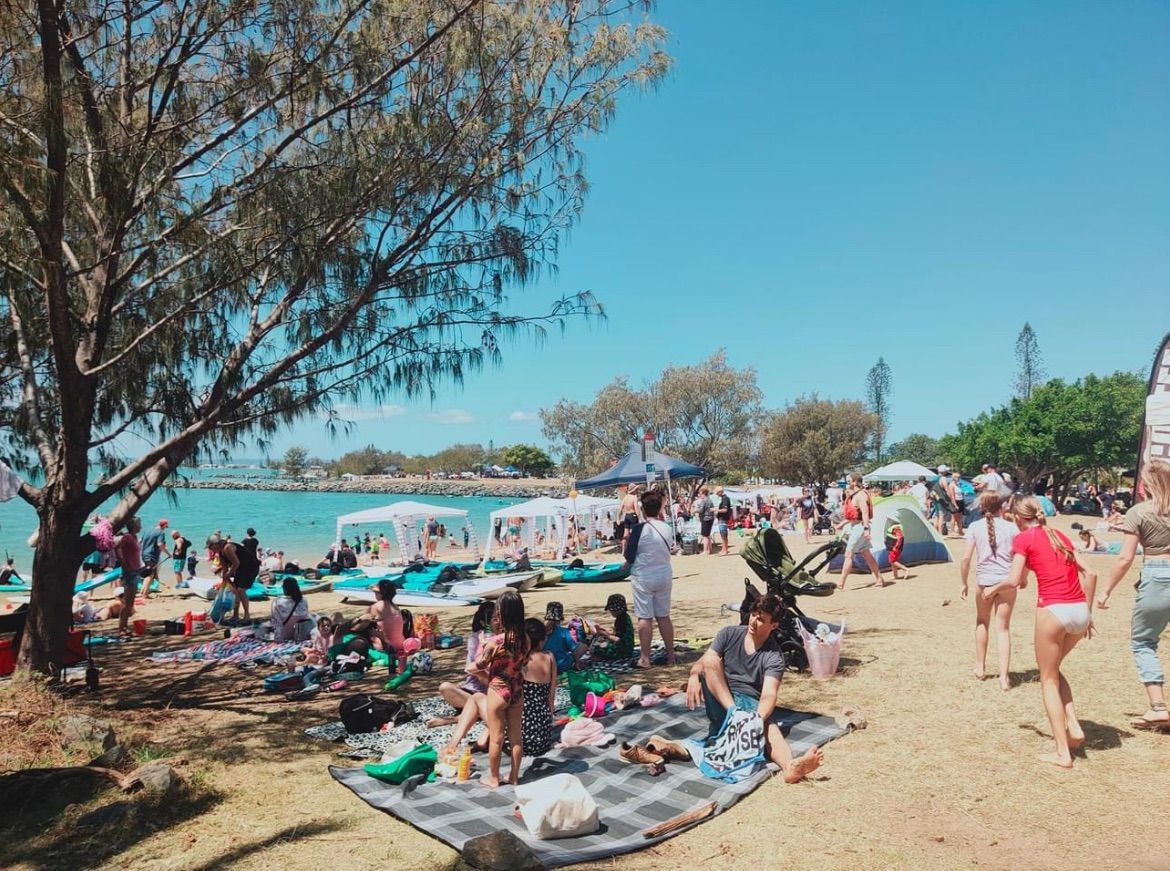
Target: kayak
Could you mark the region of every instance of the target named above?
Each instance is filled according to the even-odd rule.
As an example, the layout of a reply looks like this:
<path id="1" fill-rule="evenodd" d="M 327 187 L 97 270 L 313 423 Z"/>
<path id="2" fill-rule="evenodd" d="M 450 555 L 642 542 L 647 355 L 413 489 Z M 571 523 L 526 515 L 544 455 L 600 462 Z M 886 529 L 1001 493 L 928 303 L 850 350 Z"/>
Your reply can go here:
<path id="1" fill-rule="evenodd" d="M 553 586 L 559 583 L 563 577 L 563 570 L 556 568 L 542 568 L 541 578 L 537 582 L 536 586 L 540 588 Z"/>
<path id="2" fill-rule="evenodd" d="M 120 578 L 121 574 L 121 568 L 115 568 L 86 581 L 75 584 L 74 590 L 75 594 L 81 592 L 88 592 Z M 30 583 L 18 583 L 0 584 L 0 594 L 7 593 L 31 593 L 32 588 Z"/>
<path id="3" fill-rule="evenodd" d="M 624 563 L 611 563 L 603 566 L 590 568 L 567 569 L 563 571 L 562 582 L 569 583 L 604 582 L 625 580 L 629 575 L 629 567 Z"/>
<path id="4" fill-rule="evenodd" d="M 16 583 L 14 584 L 0 584 L 0 593 L 31 593 L 31 585 L 22 583 Z"/>

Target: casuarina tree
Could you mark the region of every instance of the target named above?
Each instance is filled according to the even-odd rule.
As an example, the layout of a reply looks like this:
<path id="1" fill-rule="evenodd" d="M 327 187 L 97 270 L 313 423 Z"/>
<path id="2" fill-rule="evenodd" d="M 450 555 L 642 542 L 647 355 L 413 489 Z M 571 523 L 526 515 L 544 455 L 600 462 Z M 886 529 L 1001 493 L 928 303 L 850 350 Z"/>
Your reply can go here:
<path id="1" fill-rule="evenodd" d="M 892 374 L 889 365 L 884 361 L 884 357 L 880 357 L 867 374 L 866 387 L 867 404 L 869 411 L 877 417 L 880 423 L 873 434 L 873 454 L 875 462 L 882 463 L 884 442 L 892 417 Z"/>
<path id="2" fill-rule="evenodd" d="M 376 402 L 395 390 L 423 394 L 498 356 L 502 338 L 600 311 L 591 296 L 582 293 L 523 310 L 507 305 L 506 290 L 530 284 L 555 259 L 558 243 L 581 209 L 586 187 L 581 142 L 605 128 L 623 91 L 655 84 L 668 68 L 663 31 L 645 18 L 647 3 L 630 0 L 187 0 L 171 3 L 100 0 L 10 0 L 0 18 L 0 318 L 0 450 L 12 463 L 41 466 L 20 491 L 39 516 L 31 608 L 20 661 L 51 672 L 63 654 L 75 570 L 92 542 L 80 534 L 86 518 L 111 498 L 110 520 L 119 525 L 189 458 L 267 436 L 300 416 L 348 400 Z"/>
<path id="3" fill-rule="evenodd" d="M 1025 400 L 1030 399 L 1034 390 L 1044 382 L 1045 372 L 1042 357 L 1035 332 L 1029 322 L 1025 322 L 1016 340 L 1015 351 L 1017 366 L 1015 381 L 1015 396 Z"/>

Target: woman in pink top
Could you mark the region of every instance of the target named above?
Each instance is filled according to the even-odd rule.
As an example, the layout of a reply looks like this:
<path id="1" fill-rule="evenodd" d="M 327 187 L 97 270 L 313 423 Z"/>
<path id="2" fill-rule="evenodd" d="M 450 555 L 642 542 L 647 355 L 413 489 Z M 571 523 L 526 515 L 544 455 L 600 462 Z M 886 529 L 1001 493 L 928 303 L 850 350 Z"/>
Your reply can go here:
<path id="1" fill-rule="evenodd" d="M 1041 504 L 1034 496 L 1015 500 L 1013 508 L 1015 522 L 1020 531 L 1012 542 L 1013 563 L 1010 577 L 996 586 L 983 589 L 983 596 L 991 600 L 1001 588 L 1026 586 L 1026 572 L 1034 572 L 1037 581 L 1038 603 L 1034 637 L 1036 659 L 1039 667 L 1043 701 L 1056 744 L 1056 752 L 1042 755 L 1039 759 L 1065 768 L 1072 768 L 1072 754 L 1086 739 L 1076 716 L 1071 689 L 1061 670 L 1062 661 L 1082 637 L 1092 637 L 1091 606 L 1096 585 L 1096 575 L 1080 564 L 1070 541 L 1062 532 L 1048 528 Z"/>
<path id="2" fill-rule="evenodd" d="M 368 617 L 377 622 L 380 632 L 377 641 L 386 653 L 393 652 L 397 658 L 404 655 L 405 638 L 404 633 L 404 620 L 401 610 L 393 603 L 397 589 L 391 581 L 384 579 L 377 582 L 377 592 L 378 600 L 370 606 Z"/>
<path id="3" fill-rule="evenodd" d="M 124 606 L 119 617 L 119 633 L 124 636 L 128 635 L 128 622 L 133 613 L 139 582 L 144 566 L 141 556 L 141 544 L 138 537 L 141 530 L 141 521 L 135 516 L 131 516 L 125 521 L 126 531 L 118 540 L 115 550 L 121 569 L 121 579 Z"/>

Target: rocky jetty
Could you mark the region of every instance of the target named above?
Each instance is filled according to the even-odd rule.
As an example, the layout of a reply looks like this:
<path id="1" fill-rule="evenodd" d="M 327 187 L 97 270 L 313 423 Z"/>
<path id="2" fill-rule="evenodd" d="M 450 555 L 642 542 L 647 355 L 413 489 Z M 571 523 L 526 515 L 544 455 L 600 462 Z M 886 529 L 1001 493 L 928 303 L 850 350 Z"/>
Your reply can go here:
<path id="1" fill-rule="evenodd" d="M 221 479 L 172 481 L 164 485 L 173 489 L 252 490 L 336 493 L 370 493 L 465 497 L 486 497 L 527 499 L 541 496 L 562 497 L 567 495 L 570 488 L 566 482 L 556 479 L 500 479 L 442 480 L 419 478 L 395 478 L 370 477 L 351 480 L 328 479 L 315 481 L 282 478 L 260 479 L 225 478 Z"/>

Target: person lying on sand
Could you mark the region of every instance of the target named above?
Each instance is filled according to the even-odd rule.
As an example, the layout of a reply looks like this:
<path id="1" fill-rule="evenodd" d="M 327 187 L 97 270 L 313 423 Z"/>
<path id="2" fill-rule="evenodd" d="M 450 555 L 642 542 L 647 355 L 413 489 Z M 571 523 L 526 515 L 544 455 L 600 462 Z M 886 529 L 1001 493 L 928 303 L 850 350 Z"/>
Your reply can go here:
<path id="1" fill-rule="evenodd" d="M 691 669 L 687 685 L 687 705 L 691 710 L 704 703 L 709 721 L 709 738 L 718 733 L 732 704 L 741 710 L 758 712 L 765 724 L 765 755 L 779 766 L 787 783 L 796 783 L 823 764 L 823 751 L 815 746 L 796 759 L 780 729 L 780 719 L 775 710 L 780 681 L 785 667 L 783 655 L 772 636 L 785 609 L 778 596 L 766 595 L 753 602 L 748 626 L 728 626 L 721 629 L 708 649 Z"/>

